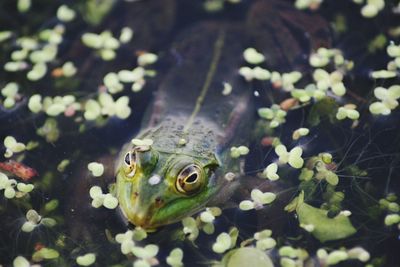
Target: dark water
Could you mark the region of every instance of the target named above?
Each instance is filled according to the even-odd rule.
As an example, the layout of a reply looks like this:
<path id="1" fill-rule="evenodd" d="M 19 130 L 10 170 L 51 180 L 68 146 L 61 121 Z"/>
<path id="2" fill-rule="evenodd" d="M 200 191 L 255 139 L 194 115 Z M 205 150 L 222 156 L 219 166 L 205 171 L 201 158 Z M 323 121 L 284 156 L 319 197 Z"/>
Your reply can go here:
<path id="1" fill-rule="evenodd" d="M 33 1 L 29 10 L 25 12 L 18 11 L 15 1 L 1 1 L 0 6 L 0 31 L 11 30 L 13 35 L 0 43 L 0 61 L 2 66 L 11 60 L 11 52 L 21 49 L 16 39 L 26 35 L 38 40 L 38 33 L 46 29 L 52 29 L 57 25 L 64 25 L 65 29 L 56 57 L 47 63 L 47 75 L 36 81 L 31 81 L 26 76 L 32 65 L 28 60 L 27 68 L 16 72 L 0 71 L 0 88 L 11 82 L 18 82 L 20 91 L 13 108 L 4 108 L 5 96 L 0 99 L 0 140 L 10 135 L 20 142 L 36 141 L 39 145 L 34 149 L 13 155 L 12 159 L 35 169 L 40 174 L 28 182 L 36 186 L 31 193 L 20 198 L 6 199 L 0 189 L 0 265 L 10 266 L 17 256 L 22 255 L 33 264 L 32 254 L 42 247 L 54 249 L 60 254 L 53 259 L 38 261 L 42 266 L 75 266 L 77 257 L 86 253 L 96 253 L 96 266 L 131 266 L 137 258 L 121 254 L 120 245 L 112 239 L 129 228 L 114 210 L 91 208 L 88 191 L 92 185 L 100 185 L 104 192 L 114 180 L 113 163 L 123 144 L 127 142 L 139 131 L 144 114 L 169 70 L 182 60 L 175 48 L 182 36 L 197 35 L 190 27 L 209 21 L 247 27 L 252 8 L 256 1 L 244 0 L 237 4 L 225 3 L 220 10 L 206 11 L 204 1 L 165 1 L 145 0 L 134 2 L 117 1 L 107 14 L 96 21 L 87 21 L 91 14 L 99 15 L 104 1 Z M 219 233 L 228 231 L 233 225 L 240 230 L 236 247 L 262 229 L 270 228 L 277 243 L 275 248 L 266 252 L 278 267 L 281 259 L 277 250 L 284 245 L 305 249 L 309 253 L 308 266 L 326 266 L 316 258 L 316 251 L 321 247 L 331 251 L 343 247 L 349 249 L 359 245 L 369 252 L 370 258 L 366 264 L 356 260 L 340 263 L 344 265 L 400 266 L 399 223 L 385 227 L 384 219 L 389 212 L 379 206 L 379 200 L 400 193 L 400 118 L 398 108 L 392 110 L 389 116 L 372 116 L 368 106 L 374 101 L 373 89 L 379 86 L 388 87 L 399 84 L 398 69 L 394 78 L 373 80 L 370 76 L 371 71 L 385 68 L 390 59 L 385 50 L 390 41 L 399 44 L 398 36 L 391 34 L 391 30 L 399 25 L 400 20 L 394 9 L 396 5 L 395 1 L 386 1 L 386 6 L 375 18 L 367 19 L 360 15 L 360 6 L 348 1 L 324 1 L 316 11 L 294 9 L 291 1 L 264 1 L 270 3 L 266 17 L 271 17 L 271 23 L 261 15 L 261 22 L 274 38 L 272 44 L 262 39 L 263 31 L 246 40 L 247 47 L 253 46 L 268 55 L 275 70 L 282 72 L 300 70 L 304 77 L 298 84 L 299 88 L 311 82 L 313 69 L 308 63 L 308 57 L 317 47 L 324 46 L 341 49 L 345 58 L 354 61 L 354 68 L 343 75 L 348 94 L 335 100 L 340 107 L 349 102 L 356 104 L 361 118 L 355 123 L 348 119 L 339 121 L 323 115 L 318 123 L 313 123 L 312 116 L 321 111 L 315 101 L 289 111 L 285 123 L 273 130 L 265 126 L 266 120 L 251 126 L 255 133 L 247 142 L 251 152 L 246 156 L 245 173 L 248 177 L 254 177 L 277 158 L 273 148 L 262 144 L 262 138 L 270 136 L 277 137 L 289 148 L 299 145 L 303 147 L 305 160 L 324 152 L 332 153 L 335 164 L 334 170 L 341 180 L 335 190 L 345 193 L 340 209 L 352 211 L 350 219 L 357 232 L 352 236 L 339 240 L 322 243 L 301 228 L 295 213 L 287 213 L 282 209 L 307 186 L 299 182 L 299 170 L 286 166 L 279 169 L 280 181 L 268 183 L 267 189 L 278 193 L 278 200 L 258 211 L 240 211 L 238 202 L 250 196 L 238 191 L 229 202 L 220 206 L 229 207 L 214 221 L 215 231 L 211 236 L 202 232 L 194 243 L 182 239 L 182 224 L 178 223 L 164 227 L 136 244 L 157 244 L 160 249 L 157 255 L 159 266 L 167 266 L 166 258 L 173 247 L 183 248 L 185 266 L 208 266 L 223 257 L 213 252 L 212 247 Z M 104 89 L 103 78 L 108 72 L 136 68 L 136 56 L 145 51 L 156 53 L 159 57 L 158 62 L 146 68 L 158 71 L 155 77 L 146 77 L 146 84 L 140 92 L 132 92 L 128 83 L 114 98 L 125 95 L 129 97 L 131 114 L 126 120 L 102 115 L 95 121 L 84 120 L 81 110 L 70 117 L 63 114 L 53 117 L 44 112 L 32 113 L 27 106 L 30 95 L 55 96 L 74 95 L 79 103 L 95 98 Z M 119 47 L 114 60 L 104 61 L 95 50 L 83 45 L 80 38 L 83 33 L 110 30 L 117 39 L 124 26 L 132 27 L 134 31 L 132 41 Z M 289 98 L 290 94 L 274 87 L 269 81 L 253 81 L 242 85 L 256 92 L 253 101 L 257 107 L 268 107 Z M 57 222 L 54 227 L 39 226 L 29 233 L 21 231 L 28 209 L 34 209 L 44 217 L 52 218 Z M 325 202 L 323 195 L 326 189 L 326 182 L 314 184 L 315 192 L 305 201 L 317 208 Z M 54 139 L 38 134 L 39 130 L 50 117 L 56 122 L 60 137 Z M 94 160 L 106 164 L 106 174 L 100 178 L 89 177 L 86 165 Z M 53 70 L 59 67 L 71 60 L 79 71 L 72 77 L 57 77 Z M 55 14 L 62 3 L 77 11 L 72 22 L 62 22 Z M 301 127 L 308 127 L 311 133 L 297 141 L 292 140 L 292 132 Z M 375 50 L 370 47 L 371 41 L 379 34 L 386 36 L 386 42 Z M 248 182 L 243 188 L 263 187 L 266 183 L 256 182 Z M 346 31 L 340 31 L 337 22 L 339 16 L 346 21 Z M 67 159 L 71 162 L 63 171 L 56 169 L 60 162 Z M 334 117 L 337 109 L 321 102 Z M 58 203 L 54 209 L 48 209 L 48 203 Z M 42 40 L 35 49 L 41 48 L 47 42 Z M 7 160 L 3 156 L 4 146 L 1 152 L 2 162 Z M 269 61 L 265 68 L 272 70 Z M 264 49 L 261 45 L 266 43 L 270 46 Z"/>

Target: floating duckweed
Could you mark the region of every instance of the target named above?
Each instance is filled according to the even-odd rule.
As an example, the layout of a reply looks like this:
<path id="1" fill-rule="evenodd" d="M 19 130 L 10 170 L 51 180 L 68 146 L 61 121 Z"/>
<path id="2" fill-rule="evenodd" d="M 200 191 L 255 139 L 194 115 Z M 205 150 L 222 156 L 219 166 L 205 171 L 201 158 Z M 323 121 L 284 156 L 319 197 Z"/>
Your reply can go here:
<path id="1" fill-rule="evenodd" d="M 103 194 L 102 189 L 98 186 L 93 186 L 92 188 L 91 186 L 89 193 L 92 199 L 92 203 L 91 203 L 94 208 L 98 208 L 102 206 L 103 206 L 108 209 L 115 209 L 118 205 L 118 199 L 113 196 L 111 193 Z"/>
<path id="2" fill-rule="evenodd" d="M 114 37 L 110 31 L 105 31 L 99 34 L 91 33 L 85 33 L 83 34 L 81 39 L 84 44 L 89 47 L 97 50 L 99 53 L 102 59 L 107 61 L 111 60 L 115 58 L 116 54 L 115 50 L 119 48 L 120 44 L 118 40 Z"/>
<path id="3" fill-rule="evenodd" d="M 87 120 L 95 120 L 101 113 L 101 108 L 99 104 L 94 100 L 90 99 L 85 103 L 85 107 L 84 118 Z"/>
<path id="4" fill-rule="evenodd" d="M 261 63 L 265 61 L 265 58 L 263 54 L 259 53 L 256 49 L 252 48 L 248 48 L 243 52 L 243 56 L 247 63 L 253 64 L 256 65 Z"/>
<path id="5" fill-rule="evenodd" d="M 167 264 L 173 267 L 179 267 L 183 266 L 183 261 L 182 263 L 183 257 L 183 253 L 182 249 L 178 248 L 174 248 L 170 253 L 169 256 L 167 256 L 166 260 Z"/>
<path id="6" fill-rule="evenodd" d="M 295 5 L 296 8 L 299 9 L 309 9 L 313 10 L 318 9 L 323 0 L 296 0 Z"/>
<path id="7" fill-rule="evenodd" d="M 313 78 L 317 83 L 317 89 L 325 91 L 329 88 L 331 88 L 332 92 L 336 95 L 338 96 L 342 96 L 346 93 L 346 89 L 342 81 L 343 79 L 343 75 L 340 71 L 335 71 L 331 73 L 329 73 L 323 69 L 316 69 L 313 74 Z"/>
<path id="8" fill-rule="evenodd" d="M 348 255 L 350 259 L 357 259 L 362 262 L 366 262 L 370 259 L 370 255 L 368 251 L 367 251 L 361 247 L 355 247 L 347 251 Z"/>
<path id="9" fill-rule="evenodd" d="M 100 35 L 93 33 L 84 33 L 81 39 L 83 43 L 87 46 L 91 48 L 97 49 L 101 48 L 102 44 L 102 41 Z"/>
<path id="10" fill-rule="evenodd" d="M 197 238 L 199 234 L 199 230 L 195 219 L 191 217 L 187 217 L 182 220 L 183 229 L 183 233 L 187 236 L 189 240 L 193 241 Z"/>
<path id="11" fill-rule="evenodd" d="M 386 89 L 382 87 L 378 87 L 374 89 L 374 93 L 375 97 L 379 99 L 381 101 L 372 103 L 369 107 L 369 109 L 372 114 L 379 115 L 389 115 L 391 112 L 391 110 L 395 109 L 399 104 L 397 100 L 398 99 L 400 98 L 400 85 L 394 85 Z"/>
<path id="12" fill-rule="evenodd" d="M 270 121 L 270 126 L 271 128 L 275 128 L 279 126 L 281 124 L 285 122 L 285 118 L 287 114 L 286 111 L 282 110 L 279 105 L 274 104 L 269 108 L 259 108 L 258 110 L 258 114 L 260 117 Z"/>
<path id="13" fill-rule="evenodd" d="M 397 76 L 397 73 L 395 71 L 385 70 L 379 70 L 371 72 L 371 77 L 375 79 L 384 79 L 393 78 Z"/>
<path id="14" fill-rule="evenodd" d="M 338 264 L 340 262 L 344 261 L 348 259 L 348 255 L 347 252 L 343 251 L 342 251 L 336 250 L 338 251 L 334 251 L 328 254 L 327 260 L 327 264 L 332 265 Z"/>
<path id="15" fill-rule="evenodd" d="M 152 244 L 148 244 L 150 245 L 146 245 L 144 248 L 138 247 L 134 247 L 132 251 L 132 252 L 136 257 L 144 259 L 149 259 L 155 257 L 157 254 L 159 249 L 157 245 Z"/>
<path id="16" fill-rule="evenodd" d="M 71 77 L 75 75 L 77 71 L 77 69 L 73 63 L 69 61 L 65 63 L 64 63 L 62 67 L 63 75 L 66 77 Z"/>
<path id="17" fill-rule="evenodd" d="M 264 81 L 265 80 L 269 80 L 271 77 L 271 72 L 263 68 L 256 66 L 258 67 L 253 68 L 252 73 L 255 79 L 258 80 Z"/>
<path id="18" fill-rule="evenodd" d="M 31 6 L 31 0 L 18 0 L 17 4 L 17 8 L 20 13 L 24 13 L 28 11 L 29 11 L 29 10 Z"/>
<path id="19" fill-rule="evenodd" d="M 27 193 L 31 192 L 34 188 L 34 186 L 35 185 L 31 184 L 18 183 L 17 186 L 17 188 L 20 192 Z"/>
<path id="20" fill-rule="evenodd" d="M 222 95 L 226 95 L 225 96 L 230 94 L 232 91 L 232 86 L 231 84 L 227 82 L 223 82 L 223 86 Z"/>
<path id="21" fill-rule="evenodd" d="M 351 104 L 349 104 L 342 107 L 340 107 L 337 112 L 336 117 L 338 120 L 342 120 L 348 118 L 352 120 L 356 120 L 358 119 L 360 115 L 358 111 L 354 109 L 356 108 L 356 106 Z"/>
<path id="22" fill-rule="evenodd" d="M 32 256 L 32 260 L 36 262 L 39 262 L 43 260 L 44 259 L 49 260 L 58 258 L 60 256 L 58 251 L 55 250 L 50 248 L 41 248 L 41 249 L 35 252 Z"/>
<path id="23" fill-rule="evenodd" d="M 4 174 L 0 172 L 0 190 L 4 190 L 4 197 L 8 199 L 14 198 L 16 194 L 14 188 L 17 183 L 16 180 L 12 179 L 10 179 Z"/>
<path id="24" fill-rule="evenodd" d="M 262 192 L 262 191 L 258 189 L 254 189 L 251 191 L 251 195 L 252 201 L 248 200 L 241 201 L 239 205 L 240 209 L 245 211 L 253 209 L 261 209 L 264 205 L 272 203 L 276 198 L 275 194 L 271 192 Z"/>
<path id="25" fill-rule="evenodd" d="M 116 56 L 116 54 L 114 50 L 108 49 L 104 49 L 100 50 L 100 56 L 101 56 L 103 60 L 108 61 L 109 61 L 115 58 Z"/>
<path id="26" fill-rule="evenodd" d="M 279 162 L 283 164 L 287 163 L 294 168 L 298 169 L 302 167 L 304 163 L 304 161 L 301 157 L 302 153 L 303 152 L 301 147 L 294 147 L 289 153 L 286 148 L 283 144 L 279 145 L 275 148 L 275 152 L 279 157 Z"/>
<path id="27" fill-rule="evenodd" d="M 400 215 L 398 214 L 390 214 L 386 216 L 384 220 L 385 225 L 390 226 L 394 224 L 396 224 L 400 223 Z"/>
<path id="28" fill-rule="evenodd" d="M 231 147 L 231 152 L 230 154 L 232 158 L 238 158 L 238 157 L 247 155 L 249 153 L 249 149 L 245 146 L 240 146 L 238 147 Z"/>
<path id="29" fill-rule="evenodd" d="M 121 244 L 121 253 L 125 255 L 130 254 L 135 245 L 134 241 L 132 240 L 133 238 L 133 231 L 131 230 L 129 230 L 124 233 L 117 234 L 115 238 L 116 241 Z"/>
<path id="30" fill-rule="evenodd" d="M 90 171 L 93 176 L 98 177 L 104 174 L 104 168 L 103 164 L 96 162 L 92 162 L 87 165 L 88 170 Z"/>
<path id="31" fill-rule="evenodd" d="M 213 222 L 215 218 L 211 212 L 207 210 L 203 212 L 200 215 L 200 220 L 205 223 L 211 223 Z"/>
<path id="32" fill-rule="evenodd" d="M 378 9 L 375 5 L 368 4 L 363 7 L 362 6 L 361 12 L 362 16 L 367 17 L 365 18 L 370 18 L 374 17 L 378 14 L 379 10 Z"/>
<path id="33" fill-rule="evenodd" d="M 32 63 L 36 64 L 35 65 L 44 63 L 49 62 L 55 59 L 57 54 L 58 49 L 56 45 L 52 44 L 49 44 L 44 46 L 41 50 L 37 50 L 32 52 L 29 57 Z M 38 66 L 37 69 L 38 73 L 40 71 L 39 67 L 43 69 L 43 66 Z M 58 41 L 61 42 L 61 41 L 62 40 Z M 32 67 L 35 68 L 35 66 Z"/>
<path id="34" fill-rule="evenodd" d="M 147 146 L 149 147 L 153 145 L 153 140 L 151 139 L 146 138 L 144 139 L 140 139 L 134 138 L 136 139 L 132 139 L 131 142 L 134 146 Z"/>
<path id="35" fill-rule="evenodd" d="M 15 72 L 26 69 L 28 67 L 27 63 L 23 61 L 19 61 L 15 62 L 11 61 L 12 62 L 8 62 L 4 65 L 4 69 L 9 72 Z"/>
<path id="36" fill-rule="evenodd" d="M 124 44 L 125 44 L 131 41 L 132 38 L 134 33 L 132 29 L 128 27 L 124 27 L 123 29 L 122 27 L 121 33 L 119 39 L 120 42 Z"/>
<path id="37" fill-rule="evenodd" d="M 50 116 L 55 117 L 61 114 L 66 110 L 66 106 L 61 103 L 52 103 L 51 105 L 47 107 L 46 112 L 46 114 Z"/>
<path id="38" fill-rule="evenodd" d="M 29 267 L 31 266 L 28 260 L 22 256 L 18 256 L 14 259 L 13 263 L 13 267 Z"/>
<path id="39" fill-rule="evenodd" d="M 158 60 L 158 56 L 156 54 L 150 53 L 143 53 L 137 58 L 137 62 L 139 66 L 145 66 L 153 64 Z"/>
<path id="40" fill-rule="evenodd" d="M 123 89 L 123 84 L 120 83 L 119 78 L 121 78 L 118 73 L 118 76 L 116 73 L 112 72 L 111 72 L 107 74 L 106 75 L 103 79 L 103 82 L 107 89 L 111 94 L 114 94 L 122 91 Z M 124 78 L 126 77 L 121 77 Z"/>
<path id="41" fill-rule="evenodd" d="M 279 175 L 277 174 L 278 166 L 276 163 L 271 163 L 265 168 L 263 172 L 263 176 L 267 178 L 272 181 L 278 180 L 279 179 Z"/>
<path id="42" fill-rule="evenodd" d="M 8 97 L 12 98 L 16 96 L 18 92 L 19 87 L 17 83 L 13 82 L 9 82 L 11 83 L 7 83 L 5 87 L 2 90 L 1 88 L 1 93 L 4 97 Z"/>
<path id="43" fill-rule="evenodd" d="M 109 209 L 115 209 L 118 205 L 118 199 L 113 196 L 109 193 L 105 195 L 104 199 L 103 206 Z"/>
<path id="44" fill-rule="evenodd" d="M 11 38 L 12 34 L 12 31 L 0 31 L 0 42 L 2 42 L 10 38 Z"/>
<path id="45" fill-rule="evenodd" d="M 41 217 L 35 210 L 31 209 L 26 213 L 26 217 L 27 221 L 22 225 L 21 230 L 24 232 L 32 232 L 38 225 L 42 219 Z"/>
<path id="46" fill-rule="evenodd" d="M 147 233 L 143 228 L 139 227 L 135 227 L 134 231 L 133 229 L 133 234 L 132 238 L 136 241 L 140 241 L 146 238 L 147 237 Z"/>
<path id="47" fill-rule="evenodd" d="M 15 61 L 21 61 L 26 59 L 28 55 L 28 50 L 24 49 L 20 50 L 17 50 L 12 52 L 11 57 L 12 60 Z"/>
<path id="48" fill-rule="evenodd" d="M 294 140 L 298 140 L 300 137 L 305 136 L 309 134 L 309 129 L 307 128 L 300 128 L 296 130 L 295 130 L 292 135 L 292 139 Z"/>
<path id="49" fill-rule="evenodd" d="M 245 66 L 247 67 L 241 67 L 238 72 L 239 72 L 240 75 L 244 77 L 246 81 L 250 81 L 254 79 L 253 69 L 249 67 Z"/>
<path id="50" fill-rule="evenodd" d="M 76 263 L 81 266 L 89 266 L 96 262 L 96 255 L 93 253 L 87 253 L 87 254 L 80 256 L 79 255 L 76 259 Z"/>
<path id="51" fill-rule="evenodd" d="M 65 22 L 69 22 L 73 20 L 74 19 L 76 15 L 74 10 L 70 9 L 69 7 L 65 5 L 62 5 L 58 8 L 57 13 L 57 18 L 61 21 Z"/>
<path id="52" fill-rule="evenodd" d="M 231 238 L 229 234 L 224 232 L 224 233 L 219 234 L 217 238 L 215 243 L 213 244 L 212 249 L 215 252 L 221 254 L 231 248 L 232 242 Z"/>
<path id="53" fill-rule="evenodd" d="M 389 211 L 394 212 L 398 212 L 400 211 L 400 207 L 399 204 L 395 203 L 396 202 L 392 202 L 388 204 L 388 207 L 387 207 Z"/>
<path id="54" fill-rule="evenodd" d="M 313 55 L 312 53 L 309 59 L 309 64 L 313 67 L 319 68 L 328 65 L 329 61 L 329 57 L 323 56 L 322 55 L 318 53 L 314 53 Z"/>
<path id="55" fill-rule="evenodd" d="M 29 98 L 28 107 L 33 113 L 37 113 L 41 111 L 42 110 L 42 106 L 41 99 L 42 101 L 42 96 L 38 94 L 34 94 L 36 95 L 33 95 Z"/>
<path id="56" fill-rule="evenodd" d="M 7 158 L 11 157 L 13 154 L 14 153 L 18 153 L 23 152 L 26 148 L 25 144 L 18 142 L 17 141 L 13 136 L 6 136 L 3 143 L 6 148 L 6 153 L 3 155 Z"/>
<path id="57" fill-rule="evenodd" d="M 400 57 L 400 45 L 395 45 L 392 41 L 387 47 L 386 52 L 387 50 L 387 54 L 391 57 L 395 58 Z"/>
<path id="58" fill-rule="evenodd" d="M 33 66 L 32 70 L 30 70 L 27 74 L 27 78 L 32 81 L 36 81 L 40 79 L 45 75 L 47 71 L 47 67 L 46 64 L 42 63 L 38 63 Z"/>
<path id="59" fill-rule="evenodd" d="M 268 250 L 274 248 L 276 245 L 276 241 L 272 238 L 271 237 L 272 231 L 267 229 L 260 232 L 255 233 L 254 235 L 254 239 L 257 240 L 256 243 L 256 248 L 262 250 Z"/>
<path id="60" fill-rule="evenodd" d="M 113 76 L 112 79 L 113 84 L 116 84 L 118 80 L 118 78 L 121 82 L 128 83 L 136 81 L 138 78 L 136 74 L 135 76 L 135 72 L 128 70 L 122 70 L 118 72 L 118 76 Z M 142 76 L 141 74 L 140 79 Z"/>

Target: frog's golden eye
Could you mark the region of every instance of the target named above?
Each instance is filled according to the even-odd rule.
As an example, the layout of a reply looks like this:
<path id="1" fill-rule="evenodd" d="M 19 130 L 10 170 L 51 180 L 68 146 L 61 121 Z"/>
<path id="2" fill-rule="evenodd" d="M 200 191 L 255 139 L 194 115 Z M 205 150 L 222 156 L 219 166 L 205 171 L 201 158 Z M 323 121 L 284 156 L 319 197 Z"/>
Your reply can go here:
<path id="1" fill-rule="evenodd" d="M 200 167 L 194 164 L 192 164 L 187 166 L 181 171 L 177 177 L 176 183 L 176 187 L 179 192 L 186 194 L 192 194 L 198 191 L 201 187 L 204 182 L 204 177 L 202 171 Z"/>
<path id="2" fill-rule="evenodd" d="M 126 172 L 128 177 L 132 177 L 135 175 L 136 169 L 136 153 L 135 151 L 131 152 L 131 151 L 127 153 L 124 158 L 125 168 L 126 166 Z"/>

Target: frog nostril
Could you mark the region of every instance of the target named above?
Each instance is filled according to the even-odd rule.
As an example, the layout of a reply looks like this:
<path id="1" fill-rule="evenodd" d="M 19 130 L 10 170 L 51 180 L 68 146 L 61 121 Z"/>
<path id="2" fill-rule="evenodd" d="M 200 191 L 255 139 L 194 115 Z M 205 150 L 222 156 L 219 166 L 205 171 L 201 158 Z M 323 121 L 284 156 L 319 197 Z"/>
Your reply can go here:
<path id="1" fill-rule="evenodd" d="M 162 198 L 158 197 L 156 198 L 155 199 L 155 204 L 158 206 L 162 205 L 163 201 Z"/>

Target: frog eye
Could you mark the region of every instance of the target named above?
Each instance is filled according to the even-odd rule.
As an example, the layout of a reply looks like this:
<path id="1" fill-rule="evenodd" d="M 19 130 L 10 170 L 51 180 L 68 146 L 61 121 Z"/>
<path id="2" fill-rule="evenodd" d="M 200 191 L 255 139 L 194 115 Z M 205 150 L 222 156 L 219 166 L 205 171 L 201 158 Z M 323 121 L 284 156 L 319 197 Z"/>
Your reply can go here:
<path id="1" fill-rule="evenodd" d="M 136 169 L 136 152 L 131 152 L 131 151 L 127 153 L 124 158 L 124 162 L 126 166 L 126 172 L 128 177 L 132 177 L 135 175 Z"/>
<path id="2" fill-rule="evenodd" d="M 179 192 L 186 194 L 192 194 L 198 191 L 204 182 L 204 176 L 202 175 L 202 171 L 200 167 L 194 164 L 192 164 L 187 166 L 183 169 L 182 170 L 177 177 L 176 183 L 176 187 Z"/>

